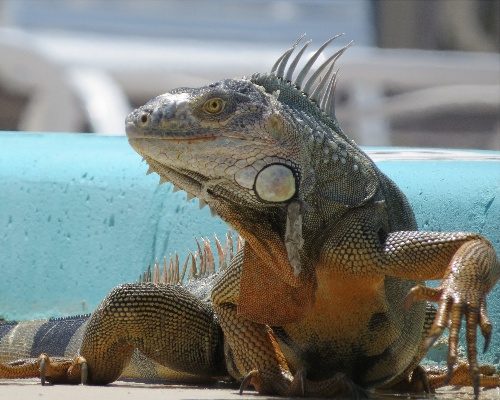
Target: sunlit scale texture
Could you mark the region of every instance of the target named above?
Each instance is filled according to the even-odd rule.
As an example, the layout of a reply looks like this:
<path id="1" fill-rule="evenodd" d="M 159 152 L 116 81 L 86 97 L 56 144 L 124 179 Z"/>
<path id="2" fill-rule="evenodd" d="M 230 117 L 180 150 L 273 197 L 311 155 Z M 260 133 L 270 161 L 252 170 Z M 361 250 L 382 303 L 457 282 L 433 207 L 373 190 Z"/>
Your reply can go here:
<path id="1" fill-rule="evenodd" d="M 335 62 L 345 48 L 330 57 L 314 71 L 312 67 L 330 41 L 321 46 L 301 67 L 297 67 L 310 42 L 306 42 L 295 58 L 291 56 L 302 37 L 276 62 L 270 74 L 255 74 L 248 80 L 226 80 L 198 89 L 178 89 L 135 111 L 126 121 L 131 144 L 161 176 L 203 200 L 246 239 L 243 258 L 222 275 L 212 293 L 215 310 L 231 351 L 231 373 L 238 378 L 244 377 L 243 388 L 251 382 L 260 392 L 290 395 L 335 395 L 341 386 L 335 373 L 344 373 L 359 386 L 392 385 L 405 380 L 417 366 L 428 345 L 442 330 L 439 326 L 452 309 L 464 310 L 453 314 L 451 330 L 450 369 L 456 359 L 454 341 L 463 315 L 467 320 L 469 354 L 476 393 L 479 382 L 475 356 L 476 337 L 469 332 L 479 324 L 486 338 L 490 335 L 489 320 L 472 317 L 473 309 L 442 305 L 455 290 L 454 301 L 466 305 L 478 290 L 484 297 L 498 278 L 500 268 L 488 242 L 475 234 L 418 232 L 413 214 L 404 195 L 341 130 L 334 116 Z M 440 301 L 437 314 L 422 301 L 404 302 L 412 287 L 421 288 L 425 279 L 444 279 L 437 292 L 413 289 L 414 300 Z M 466 251 L 465 259 L 452 261 L 463 244 L 477 239 L 480 250 Z M 161 114 L 162 108 L 167 122 L 152 122 L 145 115 Z M 150 143 L 163 148 L 161 152 L 147 150 Z M 307 378 L 294 376 L 297 370 L 305 370 Z M 453 265 L 469 264 L 468 273 Z M 482 277 L 470 281 L 475 272 Z"/>
<path id="2" fill-rule="evenodd" d="M 500 264 L 491 244 L 479 234 L 418 231 L 414 215 L 404 194 L 340 128 L 334 116 L 335 62 L 348 46 L 315 65 L 330 41 L 305 58 L 307 42 L 298 50 L 301 37 L 273 66 L 270 73 L 254 74 L 249 78 L 227 79 L 199 88 L 180 88 L 159 96 L 131 113 L 125 121 L 129 142 L 164 183 L 168 181 L 207 205 L 245 239 L 237 254 L 218 272 L 205 266 L 213 258 L 206 249 L 208 242 L 198 243 L 198 256 L 203 259 L 199 273 L 194 267 L 188 275 L 200 277 L 181 286 L 180 263 L 171 261 L 162 284 L 148 272 L 139 283 L 117 286 L 89 318 L 80 349 L 83 381 L 102 384 L 116 380 L 131 357 L 148 357 L 170 371 L 164 375 L 174 379 L 208 380 L 232 377 L 241 382 L 241 392 L 251 385 L 260 393 L 288 396 L 368 398 L 366 390 L 376 387 L 403 391 L 428 390 L 443 385 L 448 372 L 427 375 L 418 364 L 445 329 L 449 329 L 448 365 L 450 384 L 471 384 L 478 399 L 480 386 L 500 386 L 500 377 L 490 369 L 481 369 L 477 362 L 477 327 L 485 339 L 485 351 L 494 332 L 486 308 L 486 296 L 500 277 Z M 465 323 L 468 366 L 458 366 L 458 341 L 462 319 Z M 425 287 L 425 279 L 441 280 L 436 288 Z M 38 363 L 32 362 L 22 366 L 38 372 Z M 185 262 L 197 265 L 194 253 Z M 221 244 L 217 244 L 219 257 L 225 259 Z"/>

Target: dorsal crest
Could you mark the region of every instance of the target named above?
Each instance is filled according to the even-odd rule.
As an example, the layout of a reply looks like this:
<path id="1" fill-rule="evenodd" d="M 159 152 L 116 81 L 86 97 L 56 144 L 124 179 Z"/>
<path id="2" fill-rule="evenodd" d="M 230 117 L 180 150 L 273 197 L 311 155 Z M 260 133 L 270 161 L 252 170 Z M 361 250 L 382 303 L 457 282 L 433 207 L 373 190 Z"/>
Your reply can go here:
<path id="1" fill-rule="evenodd" d="M 340 34 L 328 39 L 314 54 L 313 53 L 299 72 L 295 73 L 296 67 L 303 56 L 306 49 L 313 40 L 308 40 L 302 47 L 290 63 L 289 62 L 293 53 L 305 35 L 302 35 L 275 63 L 270 73 L 283 81 L 288 82 L 299 90 L 308 98 L 317 104 L 320 109 L 333 119 L 335 119 L 335 107 L 334 94 L 337 81 L 338 70 L 334 70 L 336 60 L 340 57 L 353 42 L 350 42 L 324 61 L 311 75 L 310 72 L 315 63 L 328 45 L 334 40 L 344 34 Z"/>

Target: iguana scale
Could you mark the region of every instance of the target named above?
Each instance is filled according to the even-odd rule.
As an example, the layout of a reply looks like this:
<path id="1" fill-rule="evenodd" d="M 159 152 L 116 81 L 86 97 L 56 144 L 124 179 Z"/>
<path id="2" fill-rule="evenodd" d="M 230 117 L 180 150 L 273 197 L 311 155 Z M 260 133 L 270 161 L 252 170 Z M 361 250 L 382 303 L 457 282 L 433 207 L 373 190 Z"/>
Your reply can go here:
<path id="1" fill-rule="evenodd" d="M 485 298 L 500 277 L 500 265 L 492 245 L 479 234 L 463 232 L 418 232 L 413 212 L 404 194 L 340 128 L 334 114 L 335 62 L 348 46 L 344 47 L 311 72 L 314 63 L 333 39 L 327 41 L 295 72 L 310 40 L 290 59 L 301 38 L 276 63 L 270 72 L 239 79 L 227 79 L 199 88 L 179 88 L 159 96 L 132 112 L 125 121 L 130 144 L 159 176 L 207 205 L 245 239 L 244 245 L 224 270 L 210 277 L 200 298 L 183 286 L 150 283 L 128 284 L 115 288 L 86 322 L 76 360 L 51 360 L 45 355 L 37 361 L 25 360 L 0 368 L 0 376 L 25 376 L 41 367 L 45 380 L 106 384 L 117 379 L 136 351 L 188 379 L 214 379 L 227 376 L 241 382 L 241 391 L 251 385 L 260 393 L 288 396 L 331 397 L 338 395 L 365 396 L 368 388 L 394 388 L 400 390 L 429 390 L 446 382 L 472 385 L 477 399 L 480 386 L 500 386 L 500 377 L 490 369 L 481 369 L 477 363 L 476 332 L 478 325 L 488 348 L 493 328 L 487 314 Z M 428 349 L 449 326 L 448 373 L 427 376 L 419 364 Z M 467 365 L 457 366 L 457 349 L 462 318 L 466 321 Z M 425 287 L 424 280 L 443 280 L 437 288 Z M 427 302 L 438 302 L 437 310 Z"/>

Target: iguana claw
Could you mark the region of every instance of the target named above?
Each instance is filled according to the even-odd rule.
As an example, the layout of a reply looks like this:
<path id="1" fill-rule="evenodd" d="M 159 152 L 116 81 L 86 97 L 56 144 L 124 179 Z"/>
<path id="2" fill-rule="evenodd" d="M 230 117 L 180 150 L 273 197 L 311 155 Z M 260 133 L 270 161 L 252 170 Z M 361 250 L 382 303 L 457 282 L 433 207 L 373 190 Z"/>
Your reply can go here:
<path id="1" fill-rule="evenodd" d="M 83 357 L 78 357 L 83 360 L 80 364 L 81 366 L 81 381 L 82 385 L 88 385 L 88 365 L 86 361 Z"/>
<path id="2" fill-rule="evenodd" d="M 304 397 L 305 395 L 305 385 L 306 375 L 305 371 L 301 370 L 295 375 L 295 379 L 300 385 L 300 397 Z"/>
<path id="3" fill-rule="evenodd" d="M 46 374 L 47 366 L 47 362 L 49 359 L 47 354 L 43 353 L 38 357 L 40 373 L 41 384 L 42 386 L 45 385 L 46 381 Z"/>
<path id="4" fill-rule="evenodd" d="M 244 390 L 246 390 L 250 384 L 253 376 L 254 376 L 259 373 L 258 372 L 257 370 L 252 370 L 245 376 L 240 385 L 239 392 L 240 395 L 242 395 Z"/>
<path id="5" fill-rule="evenodd" d="M 432 393 L 432 392 L 427 375 L 427 374 L 423 367 L 419 366 L 417 366 L 412 375 L 412 381 L 415 380 L 419 380 L 421 383 L 423 387 L 424 392 L 429 394 Z"/>

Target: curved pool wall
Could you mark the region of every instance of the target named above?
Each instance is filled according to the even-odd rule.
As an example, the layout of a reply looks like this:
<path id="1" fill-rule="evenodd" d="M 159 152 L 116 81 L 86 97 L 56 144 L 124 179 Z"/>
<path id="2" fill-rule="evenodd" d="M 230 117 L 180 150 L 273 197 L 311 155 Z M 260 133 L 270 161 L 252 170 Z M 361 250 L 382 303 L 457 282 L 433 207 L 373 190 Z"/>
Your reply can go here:
<path id="1" fill-rule="evenodd" d="M 0 317 L 9 320 L 20 320 L 62 316 L 91 312 L 111 289 L 120 283 L 136 281 L 143 270 L 155 260 L 178 250 L 181 258 L 196 247 L 194 237 L 224 235 L 228 227 L 218 218 L 212 218 L 207 206 L 200 211 L 197 198 L 187 202 L 183 191 L 174 193 L 170 184 L 158 185 L 159 177 L 155 174 L 146 175 L 147 166 L 128 144 L 126 137 L 109 137 L 79 134 L 4 133 L 0 137 Z M 500 253 L 500 152 L 385 149 L 368 149 L 380 168 L 395 181 L 407 195 L 414 208 L 420 229 L 439 231 L 474 231 L 485 235 Z M 485 360 L 500 364 L 500 283 L 488 297 L 488 307 L 494 326 L 492 345 Z M 442 354 L 436 353 L 431 357 L 440 358 Z"/>

